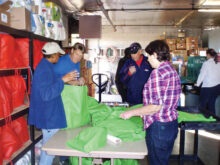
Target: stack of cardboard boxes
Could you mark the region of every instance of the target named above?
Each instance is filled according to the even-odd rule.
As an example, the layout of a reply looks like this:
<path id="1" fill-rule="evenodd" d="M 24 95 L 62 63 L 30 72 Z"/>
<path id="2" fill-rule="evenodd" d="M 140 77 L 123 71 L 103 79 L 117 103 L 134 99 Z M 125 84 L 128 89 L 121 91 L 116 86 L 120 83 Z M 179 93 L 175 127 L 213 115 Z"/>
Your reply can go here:
<path id="1" fill-rule="evenodd" d="M 171 61 L 172 60 L 174 68 L 176 68 L 180 76 L 185 77 L 186 75 L 186 69 L 188 58 L 188 56 L 198 56 L 200 51 L 206 50 L 208 48 L 199 48 L 198 43 L 199 43 L 198 38 L 197 36 L 190 37 L 186 37 L 182 36 L 182 37 L 171 39 L 166 39 L 166 41 L 170 49 L 172 57 Z M 183 59 L 181 66 L 179 60 Z M 180 66 L 181 68 L 181 69 L 179 68 Z M 176 62 L 177 61 L 179 62 Z"/>

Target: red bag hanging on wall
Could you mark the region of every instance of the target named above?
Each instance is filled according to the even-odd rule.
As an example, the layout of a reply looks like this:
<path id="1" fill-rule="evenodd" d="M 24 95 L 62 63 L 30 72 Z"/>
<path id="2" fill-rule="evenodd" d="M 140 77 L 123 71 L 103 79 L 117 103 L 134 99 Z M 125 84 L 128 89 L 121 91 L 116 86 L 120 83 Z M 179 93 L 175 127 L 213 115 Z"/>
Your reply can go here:
<path id="1" fill-rule="evenodd" d="M 7 34 L 0 34 L 0 68 L 2 69 L 15 68 L 19 68 L 24 66 L 23 58 L 21 54 L 20 50 L 17 43 L 16 42 L 15 38 Z"/>
<path id="2" fill-rule="evenodd" d="M 46 43 L 48 42 L 38 40 L 34 39 L 36 40 L 33 40 L 33 68 L 35 69 L 36 67 L 43 57 L 43 55 L 41 51 L 41 50 L 45 43 Z"/>
<path id="3" fill-rule="evenodd" d="M 24 143 L 28 141 L 29 139 L 28 127 L 26 119 L 23 117 L 21 117 L 17 119 L 12 121 L 11 126 L 14 131 L 17 135 L 22 143 Z"/>
<path id="4" fill-rule="evenodd" d="M 27 38 L 17 38 L 19 39 L 15 39 L 16 43 L 16 46 L 19 52 L 20 52 L 21 60 L 19 64 L 20 67 L 28 67 L 29 65 L 29 39 Z"/>
<path id="5" fill-rule="evenodd" d="M 0 67 L 1 69 L 12 68 L 15 66 L 14 60 L 15 56 L 14 58 L 15 48 L 15 41 L 13 37 L 9 35 L 5 34 L 0 34 Z"/>
<path id="6" fill-rule="evenodd" d="M 27 91 L 25 82 L 24 78 L 20 75 L 14 75 L 10 76 L 6 76 L 1 78 L 3 79 L 7 90 L 11 92 L 10 93 L 12 97 L 12 102 L 13 108 L 19 107 L 20 106 L 24 104 L 24 100 L 26 91 Z"/>
<path id="7" fill-rule="evenodd" d="M 1 133 L 2 129 L 1 127 L 0 130 L 0 165 L 4 164 L 3 163 L 3 154 L 2 141 L 1 142 L 2 136 L 1 138 L 2 132 Z"/>
<path id="8" fill-rule="evenodd" d="M 0 77 L 0 118 L 3 118 L 8 116 L 12 113 L 13 109 L 12 102 L 12 97 L 10 93 L 10 91 L 8 91 L 6 87 L 4 82 L 3 77 Z"/>
<path id="9" fill-rule="evenodd" d="M 14 152 L 16 152 L 21 146 L 22 148 L 22 144 L 20 140 L 16 134 L 12 129 L 10 125 L 10 123 L 8 124 L 3 126 L 2 129 L 2 136 L 1 136 L 3 152 L 3 158 L 7 160 L 10 160 L 10 158 Z"/>

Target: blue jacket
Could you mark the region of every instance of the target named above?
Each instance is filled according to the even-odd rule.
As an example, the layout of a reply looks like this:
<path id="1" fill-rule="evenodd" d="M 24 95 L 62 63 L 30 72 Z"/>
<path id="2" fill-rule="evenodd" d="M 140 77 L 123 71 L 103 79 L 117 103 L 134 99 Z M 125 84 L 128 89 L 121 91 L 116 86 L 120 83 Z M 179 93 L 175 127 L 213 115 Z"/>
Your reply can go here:
<path id="1" fill-rule="evenodd" d="M 30 104 L 28 122 L 29 124 L 34 125 L 38 128 L 45 129 L 55 129 L 64 128 L 67 126 L 66 123 L 66 119 L 63 105 L 61 97 L 61 93 L 64 87 L 64 83 L 62 79 L 57 79 L 55 73 L 53 69 L 53 64 L 51 63 L 47 60 L 43 58 L 40 62 L 36 68 L 33 79 L 32 84 L 30 102 Z"/>
<path id="2" fill-rule="evenodd" d="M 144 86 L 148 79 L 153 69 L 152 68 L 148 62 L 147 57 L 143 56 L 143 59 L 141 64 L 140 67 L 137 65 L 135 61 L 131 58 L 126 61 L 119 74 L 121 80 L 127 87 L 127 102 L 130 104 L 136 105 L 137 104 L 142 104 L 143 102 L 143 90 Z M 133 75 L 129 75 L 128 73 L 129 69 L 130 66 L 134 66 L 136 67 L 136 71 Z"/>

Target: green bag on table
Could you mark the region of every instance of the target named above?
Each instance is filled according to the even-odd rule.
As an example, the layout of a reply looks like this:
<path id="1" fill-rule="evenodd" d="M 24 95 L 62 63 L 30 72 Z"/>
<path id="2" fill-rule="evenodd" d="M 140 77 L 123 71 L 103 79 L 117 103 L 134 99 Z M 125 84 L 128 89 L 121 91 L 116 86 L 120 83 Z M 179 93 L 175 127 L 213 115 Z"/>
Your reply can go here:
<path id="1" fill-rule="evenodd" d="M 74 149 L 77 150 L 88 153 L 94 150 L 96 150 L 105 146 L 106 145 L 107 137 L 107 131 L 105 128 L 97 127 L 88 127 L 79 132 L 79 134 L 74 138 L 70 140 L 66 143 L 69 147 Z"/>
<path id="2" fill-rule="evenodd" d="M 99 104 L 95 106 L 89 108 L 89 112 L 91 115 L 92 121 L 92 125 L 95 126 L 96 126 L 96 124 L 104 120 L 110 115 L 112 111 L 110 107 L 104 104 Z"/>
<path id="3" fill-rule="evenodd" d="M 92 165 L 93 158 L 87 158 L 83 157 L 82 160 L 82 165 Z M 74 165 L 78 165 L 79 163 L 79 157 L 69 157 L 70 163 L 68 164 Z"/>
<path id="4" fill-rule="evenodd" d="M 61 94 L 65 112 L 67 124 L 67 128 L 64 129 L 66 129 L 79 127 L 85 125 L 87 125 L 90 121 L 90 115 L 88 111 L 87 104 L 88 90 L 87 86 L 78 86 L 64 85 L 64 88 Z"/>
<path id="5" fill-rule="evenodd" d="M 114 159 L 114 165 L 139 165 L 138 161 L 135 159 Z M 103 165 L 111 165 L 111 162 L 109 161 L 105 161 Z"/>
<path id="6" fill-rule="evenodd" d="M 108 130 L 108 134 L 115 136 L 119 138 L 123 141 L 135 141 L 146 138 L 145 137 L 145 131 L 143 131 L 143 128 L 139 125 L 130 120 L 126 120 L 117 118 L 113 119 L 108 119 L 98 123 L 97 124 L 96 126 L 105 128 Z"/>

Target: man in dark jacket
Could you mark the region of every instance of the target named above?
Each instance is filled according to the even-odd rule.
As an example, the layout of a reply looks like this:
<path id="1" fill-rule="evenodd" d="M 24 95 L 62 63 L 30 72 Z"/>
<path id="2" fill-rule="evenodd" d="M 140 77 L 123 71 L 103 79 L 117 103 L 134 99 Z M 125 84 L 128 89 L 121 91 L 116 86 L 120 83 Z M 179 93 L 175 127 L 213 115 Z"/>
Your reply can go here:
<path id="1" fill-rule="evenodd" d="M 147 81 L 149 77 L 152 70 L 152 68 L 148 62 L 147 57 L 145 57 L 142 53 L 141 45 L 138 43 L 134 43 L 129 46 L 131 57 L 131 58 L 126 61 L 123 67 L 120 72 L 119 76 L 120 76 L 122 82 L 126 85 L 128 90 L 127 93 L 127 102 L 131 105 L 142 104 L 143 102 L 143 98 L 142 93 L 144 85 Z"/>
<path id="2" fill-rule="evenodd" d="M 115 81 L 117 89 L 122 98 L 123 103 L 124 102 L 127 102 L 127 86 L 121 82 L 119 74 L 126 61 L 126 60 L 130 59 L 131 55 L 130 54 L 129 48 L 126 48 L 124 51 L 124 57 L 119 60 L 118 66 L 117 68 Z"/>
<path id="3" fill-rule="evenodd" d="M 32 84 L 31 92 L 30 107 L 28 121 L 29 125 L 35 125 L 35 127 L 42 129 L 43 137 L 43 145 L 47 141 L 61 128 L 66 128 L 66 119 L 63 105 L 61 97 L 61 93 L 64 87 L 64 83 L 76 79 L 78 75 L 74 72 L 71 72 L 58 79 L 53 69 L 53 64 L 57 62 L 59 58 L 60 54 L 64 54 L 65 53 L 56 42 L 49 42 L 44 45 L 42 49 L 42 53 L 44 54 L 44 58 L 40 62 L 36 68 L 33 79 Z M 53 160 L 55 156 L 47 155 L 45 151 L 41 151 L 40 161 L 39 164 L 42 165 L 52 165 Z"/>

